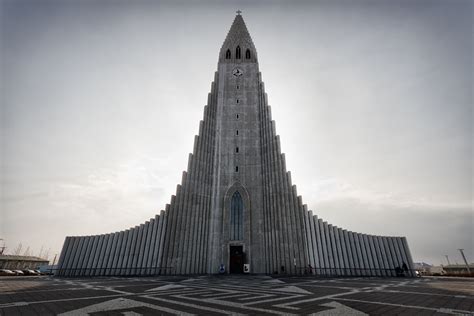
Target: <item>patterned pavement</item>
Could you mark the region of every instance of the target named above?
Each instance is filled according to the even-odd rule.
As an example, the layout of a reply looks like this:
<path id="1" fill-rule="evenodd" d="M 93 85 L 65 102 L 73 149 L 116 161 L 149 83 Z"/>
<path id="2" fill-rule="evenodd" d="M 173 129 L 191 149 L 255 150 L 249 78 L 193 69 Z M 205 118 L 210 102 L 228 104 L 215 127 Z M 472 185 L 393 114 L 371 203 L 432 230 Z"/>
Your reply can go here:
<path id="1" fill-rule="evenodd" d="M 0 277 L 0 315 L 118 315 L 125 316 L 152 315 L 230 315 L 364 315 L 474 315 L 474 280 L 455 278 L 429 278 L 415 279 L 393 278 L 338 278 L 326 279 L 307 277 L 278 277 L 244 275 L 236 276 L 158 277 L 124 278 L 63 279 L 42 276 L 38 277 Z"/>

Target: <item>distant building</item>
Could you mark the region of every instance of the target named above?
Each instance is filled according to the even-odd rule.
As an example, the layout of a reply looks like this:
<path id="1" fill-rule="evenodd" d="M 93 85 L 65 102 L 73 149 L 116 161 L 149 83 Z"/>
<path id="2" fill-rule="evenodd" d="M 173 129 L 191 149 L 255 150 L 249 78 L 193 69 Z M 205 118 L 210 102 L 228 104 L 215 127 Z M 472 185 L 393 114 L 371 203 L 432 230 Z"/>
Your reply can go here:
<path id="1" fill-rule="evenodd" d="M 433 266 L 427 263 L 423 262 L 415 262 L 414 265 L 414 269 L 420 273 L 422 275 L 427 275 L 431 274 L 431 272 L 430 270 Z"/>
<path id="2" fill-rule="evenodd" d="M 464 264 L 452 264 L 448 265 L 442 266 L 446 274 L 451 275 L 468 275 L 468 270 L 466 265 Z M 470 271 L 471 275 L 474 275 L 474 263 L 470 263 L 469 266 Z"/>
<path id="3" fill-rule="evenodd" d="M 49 260 L 33 256 L 6 255 L 0 255 L 0 269 L 38 269 L 42 265 L 49 265 Z"/>

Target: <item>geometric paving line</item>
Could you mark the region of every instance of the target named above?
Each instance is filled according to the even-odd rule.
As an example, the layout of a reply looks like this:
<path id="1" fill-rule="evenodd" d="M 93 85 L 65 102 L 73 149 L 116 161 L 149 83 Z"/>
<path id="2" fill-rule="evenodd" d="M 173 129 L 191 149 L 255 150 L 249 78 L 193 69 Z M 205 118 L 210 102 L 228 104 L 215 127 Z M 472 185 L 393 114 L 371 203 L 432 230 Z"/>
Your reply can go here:
<path id="1" fill-rule="evenodd" d="M 428 307 L 413 305 L 398 304 L 382 302 L 353 299 L 336 297 L 334 300 L 340 300 L 354 302 L 358 302 L 368 304 L 372 304 L 397 307 L 406 308 L 416 309 L 427 310 L 435 312 L 450 314 L 457 315 L 474 315 L 473 311 L 459 310 L 452 309 L 446 308 L 436 308 Z"/>

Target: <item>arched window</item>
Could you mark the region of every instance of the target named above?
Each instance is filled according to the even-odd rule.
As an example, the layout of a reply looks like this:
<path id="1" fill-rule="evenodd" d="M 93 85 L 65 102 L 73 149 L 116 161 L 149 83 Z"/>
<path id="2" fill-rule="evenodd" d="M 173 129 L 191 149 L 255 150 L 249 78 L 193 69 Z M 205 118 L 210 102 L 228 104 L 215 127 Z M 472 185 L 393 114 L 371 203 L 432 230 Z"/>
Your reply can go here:
<path id="1" fill-rule="evenodd" d="M 231 59 L 231 53 L 229 49 L 226 51 L 226 57 L 224 58 L 228 59 Z"/>
<path id="2" fill-rule="evenodd" d="M 236 59 L 240 59 L 241 57 L 241 51 L 240 46 L 237 46 L 236 51 Z"/>
<path id="3" fill-rule="evenodd" d="M 238 191 L 233 194 L 231 201 L 230 222 L 230 240 L 243 240 L 243 201 L 241 196 Z"/>
<path id="4" fill-rule="evenodd" d="M 249 49 L 247 49 L 245 54 L 245 58 L 248 59 L 252 58 L 251 57 L 251 54 Z"/>

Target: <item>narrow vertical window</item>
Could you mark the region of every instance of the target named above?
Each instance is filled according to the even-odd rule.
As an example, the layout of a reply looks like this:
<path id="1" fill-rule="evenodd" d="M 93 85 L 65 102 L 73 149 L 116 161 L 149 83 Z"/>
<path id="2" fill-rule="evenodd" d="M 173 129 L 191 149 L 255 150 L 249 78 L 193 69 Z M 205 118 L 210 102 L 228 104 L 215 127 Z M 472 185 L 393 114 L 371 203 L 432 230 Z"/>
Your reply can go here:
<path id="1" fill-rule="evenodd" d="M 235 152 L 238 153 L 239 153 L 239 147 L 236 147 L 236 148 Z"/>
<path id="2" fill-rule="evenodd" d="M 239 170 L 238 166 L 235 167 L 235 172 L 238 172 Z"/>
<path id="3" fill-rule="evenodd" d="M 239 59 L 241 58 L 241 51 L 240 46 L 237 46 L 236 51 L 236 57 L 234 58 Z"/>
<path id="4" fill-rule="evenodd" d="M 239 135 L 239 131 L 237 129 L 236 131 L 236 135 Z"/>
<path id="5" fill-rule="evenodd" d="M 231 59 L 231 53 L 229 49 L 226 51 L 226 59 Z"/>
<path id="6" fill-rule="evenodd" d="M 243 201 L 241 196 L 239 192 L 235 192 L 232 196 L 231 200 L 230 219 L 230 240 L 243 240 Z"/>
<path id="7" fill-rule="evenodd" d="M 245 54 L 245 58 L 248 59 L 252 58 L 251 57 L 251 54 L 249 49 L 247 49 Z"/>
<path id="8" fill-rule="evenodd" d="M 237 98 L 236 103 L 239 103 L 239 99 L 238 100 Z"/>
<path id="9" fill-rule="evenodd" d="M 238 86 L 237 84 L 236 89 L 239 89 L 239 85 Z"/>
<path id="10" fill-rule="evenodd" d="M 236 114 L 236 118 L 239 119 L 239 114 Z"/>

